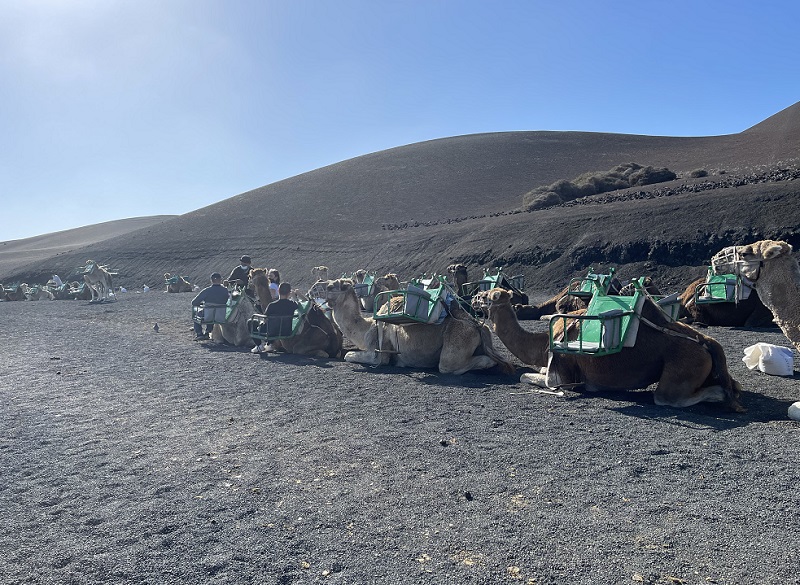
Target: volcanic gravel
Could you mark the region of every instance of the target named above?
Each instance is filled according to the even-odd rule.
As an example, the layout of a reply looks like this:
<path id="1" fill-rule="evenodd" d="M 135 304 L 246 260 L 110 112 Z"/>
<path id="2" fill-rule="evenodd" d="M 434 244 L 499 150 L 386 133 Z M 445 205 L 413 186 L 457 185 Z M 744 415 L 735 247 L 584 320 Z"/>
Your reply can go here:
<path id="1" fill-rule="evenodd" d="M 650 391 L 589 394 L 569 391 L 562 397 L 534 392 L 514 378 L 491 372 L 451 376 L 432 371 L 366 367 L 341 361 L 274 354 L 260 356 L 243 349 L 192 340 L 188 294 L 121 293 L 117 302 L 93 305 L 80 301 L 0 303 L 4 342 L 0 364 L 0 510 L 2 514 L 0 583 L 44 583 L 509 584 L 773 584 L 800 583 L 800 455 L 797 445 L 800 424 L 787 419 L 787 407 L 800 398 L 799 374 L 784 379 L 745 369 L 742 349 L 758 341 L 790 346 L 779 330 L 707 329 L 725 348 L 731 373 L 743 384 L 746 414 L 733 414 L 711 403 L 682 410 L 655 406 Z"/>

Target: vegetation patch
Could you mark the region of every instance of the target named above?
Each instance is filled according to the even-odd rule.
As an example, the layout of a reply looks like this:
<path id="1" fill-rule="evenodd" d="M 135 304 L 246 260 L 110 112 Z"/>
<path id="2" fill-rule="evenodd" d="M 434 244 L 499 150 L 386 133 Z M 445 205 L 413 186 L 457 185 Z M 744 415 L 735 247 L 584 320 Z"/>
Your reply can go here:
<path id="1" fill-rule="evenodd" d="M 561 179 L 547 186 L 537 187 L 523 196 L 523 209 L 528 210 L 540 209 L 557 205 L 579 198 L 622 189 L 659 183 L 676 179 L 678 175 L 666 168 L 656 168 L 631 162 L 619 165 L 608 171 L 584 173 L 571 181 Z"/>

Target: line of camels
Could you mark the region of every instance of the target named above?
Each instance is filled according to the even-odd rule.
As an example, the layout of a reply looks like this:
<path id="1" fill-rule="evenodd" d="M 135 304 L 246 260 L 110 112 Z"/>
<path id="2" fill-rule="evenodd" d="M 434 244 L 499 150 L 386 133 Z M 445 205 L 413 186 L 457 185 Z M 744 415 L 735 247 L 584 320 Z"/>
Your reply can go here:
<path id="1" fill-rule="evenodd" d="M 278 340 L 282 351 L 332 358 L 342 357 L 342 339 L 347 339 L 356 348 L 343 353 L 344 361 L 372 366 L 388 365 L 416 368 L 437 368 L 441 373 L 456 374 L 495 367 L 511 375 L 516 369 L 494 346 L 489 325 L 511 354 L 535 371 L 523 374 L 520 381 L 550 388 L 583 386 L 587 390 L 634 390 L 656 384 L 654 399 L 656 404 L 683 408 L 702 402 L 718 402 L 737 412 L 744 412 L 739 400 L 742 387 L 729 373 L 725 354 L 719 342 L 697 330 L 697 324 L 755 327 L 776 324 L 800 352 L 800 268 L 788 242 L 765 240 L 725 250 L 734 260 L 724 269 L 743 278 L 757 294 L 737 303 L 695 304 L 695 290 L 705 279 L 695 280 L 679 297 L 682 306 L 679 320 L 670 319 L 647 294 L 640 315 L 641 322 L 635 344 L 614 354 L 599 357 L 551 352 L 549 334 L 529 332 L 518 321 L 560 313 L 582 313 L 587 305 L 564 290 L 539 305 L 522 304 L 510 291 L 500 288 L 479 292 L 472 301 L 474 306 L 487 312 L 487 322 L 477 319 L 458 302 L 452 302 L 441 325 L 390 323 L 371 317 L 376 292 L 400 289 L 398 275 L 388 274 L 376 279 L 373 295 L 366 300 L 356 292 L 363 270 L 347 278 L 328 279 L 328 269 L 322 265 L 311 270 L 316 282 L 307 296 L 331 311 L 330 319 L 316 302 L 305 327 L 294 340 Z M 226 325 L 216 325 L 211 339 L 242 346 L 254 346 L 245 322 L 255 310 L 254 303 L 244 293 Z M 459 264 L 448 267 L 457 291 L 466 280 L 466 266 Z M 259 302 L 270 297 L 265 281 L 251 280 Z M 558 333 L 563 338 L 574 339 L 578 325 L 573 322 Z M 648 291 L 657 292 L 650 282 L 645 282 Z"/>
<path id="2" fill-rule="evenodd" d="M 7 301 L 71 300 L 86 300 L 95 303 L 111 300 L 114 295 L 112 280 L 113 272 L 109 271 L 108 266 L 101 265 L 92 260 L 88 260 L 85 266 L 79 268 L 81 281 L 74 280 L 65 283 L 56 278 L 43 285 L 29 285 L 25 283 L 10 285 L 0 285 L 0 300 Z"/>

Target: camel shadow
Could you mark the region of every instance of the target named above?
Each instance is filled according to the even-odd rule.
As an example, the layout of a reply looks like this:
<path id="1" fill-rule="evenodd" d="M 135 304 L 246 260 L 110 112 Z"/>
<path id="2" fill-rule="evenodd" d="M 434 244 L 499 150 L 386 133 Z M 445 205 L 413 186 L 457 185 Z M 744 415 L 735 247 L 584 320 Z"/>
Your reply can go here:
<path id="1" fill-rule="evenodd" d="M 333 362 L 341 361 L 334 358 L 326 358 L 309 356 L 297 354 L 293 354 L 282 352 L 261 352 L 258 355 L 261 360 L 299 366 L 315 366 L 319 368 L 330 369 L 334 367 Z"/>
<path id="2" fill-rule="evenodd" d="M 732 412 L 723 405 L 715 403 L 701 403 L 685 408 L 655 405 L 651 391 L 602 391 L 589 393 L 583 392 L 571 397 L 573 401 L 589 400 L 600 398 L 616 401 L 623 401 L 629 404 L 608 409 L 623 415 L 639 418 L 650 419 L 688 428 L 723 431 L 741 428 L 753 423 L 787 420 L 787 410 L 791 403 L 755 392 L 743 391 L 739 400 L 747 412 L 741 413 Z"/>
<path id="3" fill-rule="evenodd" d="M 363 365 L 362 369 L 353 371 L 360 373 L 367 373 L 371 375 L 388 375 L 401 376 L 420 384 L 431 386 L 447 388 L 461 387 L 482 389 L 499 386 L 512 386 L 518 384 L 518 378 L 502 373 L 497 366 L 484 370 L 473 370 L 460 375 L 439 373 L 437 369 L 409 368 L 385 365 L 377 366 Z"/>

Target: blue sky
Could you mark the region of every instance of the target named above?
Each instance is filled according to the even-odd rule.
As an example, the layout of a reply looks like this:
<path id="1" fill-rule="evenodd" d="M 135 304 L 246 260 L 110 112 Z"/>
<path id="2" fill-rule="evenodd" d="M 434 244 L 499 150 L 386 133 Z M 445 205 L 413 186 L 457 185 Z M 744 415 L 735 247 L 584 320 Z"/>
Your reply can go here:
<path id="1" fill-rule="evenodd" d="M 738 133 L 800 100 L 800 1 L 739 1 L 463 0 L 218 0 L 0 0 L 0 242 L 127 217 L 185 213 L 275 181 L 363 154 L 430 139 L 483 132 L 527 130 L 573 130 L 672 136 L 699 136 Z"/>

